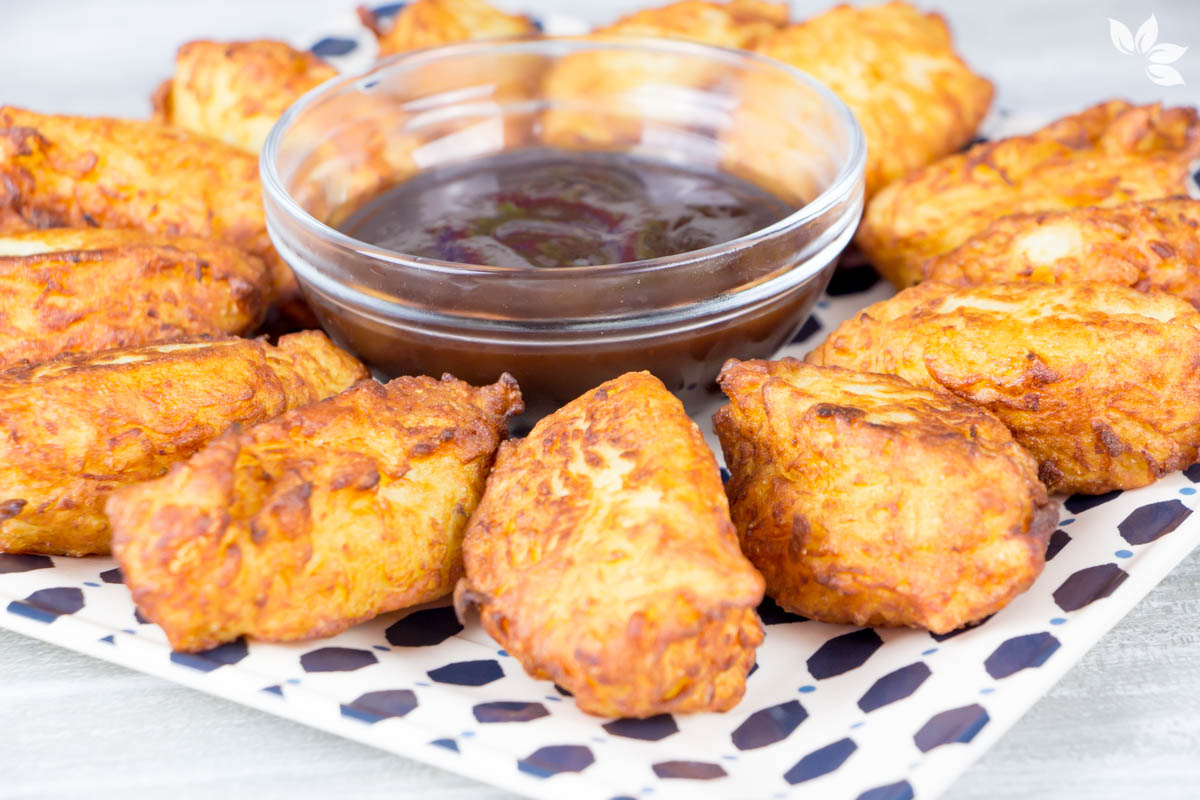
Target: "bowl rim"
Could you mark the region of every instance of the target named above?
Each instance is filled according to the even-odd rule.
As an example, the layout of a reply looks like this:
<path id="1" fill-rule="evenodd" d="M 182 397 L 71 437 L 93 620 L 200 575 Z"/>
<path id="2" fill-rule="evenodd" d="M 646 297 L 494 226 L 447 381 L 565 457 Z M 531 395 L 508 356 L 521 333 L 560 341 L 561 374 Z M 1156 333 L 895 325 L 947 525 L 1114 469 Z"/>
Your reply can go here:
<path id="1" fill-rule="evenodd" d="M 849 198 L 864 176 L 866 156 L 865 136 L 856 118 L 844 101 L 816 78 L 780 60 L 749 51 L 663 37 L 643 36 L 582 35 L 578 36 L 505 37 L 454 43 L 399 53 L 377 61 L 367 71 L 335 77 L 311 89 L 295 101 L 274 124 L 259 155 L 259 170 L 264 194 L 310 234 L 365 257 L 399 267 L 449 275 L 521 275 L 523 279 L 566 280 L 595 275 L 644 274 L 728 255 L 810 222 Z M 569 52 L 609 49 L 645 54 L 683 54 L 703 57 L 729 65 L 753 63 L 776 70 L 814 91 L 843 125 L 848 136 L 848 154 L 834 178 L 817 196 L 777 222 L 727 241 L 695 250 L 651 259 L 595 265 L 542 268 L 471 264 L 418 257 L 374 245 L 345 234 L 313 216 L 297 202 L 283 184 L 275 164 L 282 140 L 300 115 L 311 106 L 352 84 L 370 81 L 377 73 L 397 68 L 413 69 L 440 60 L 500 49 L 515 54 L 543 52 L 548 48 Z"/>

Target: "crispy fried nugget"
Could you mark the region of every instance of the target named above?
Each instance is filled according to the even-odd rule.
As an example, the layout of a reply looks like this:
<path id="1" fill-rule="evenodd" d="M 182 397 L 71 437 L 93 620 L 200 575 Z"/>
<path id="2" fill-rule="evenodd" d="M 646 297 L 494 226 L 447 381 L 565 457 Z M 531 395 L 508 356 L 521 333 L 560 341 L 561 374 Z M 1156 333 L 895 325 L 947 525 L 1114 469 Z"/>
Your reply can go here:
<path id="1" fill-rule="evenodd" d="M 52 229 L 0 236 L 0 370 L 23 360 L 35 363 L 69 352 L 93 352 L 119 347 L 130 347 L 192 335 L 243 334 L 261 323 L 271 289 L 264 263 L 226 243 L 206 239 L 148 234 L 140 230 L 84 229 Z"/>
<path id="2" fill-rule="evenodd" d="M 901 288 L 922 279 L 922 265 L 927 259 L 948 252 L 1001 217 L 1017 213 L 1062 211 L 1089 206 L 1113 206 L 1135 200 L 1149 200 L 1185 194 L 1192 162 L 1200 157 L 1200 117 L 1194 108 L 1164 108 L 1159 104 L 1136 106 L 1114 99 L 1057 121 L 1032 134 L 980 144 L 913 173 L 887 187 L 869 205 L 856 239 L 859 246 L 888 279 Z"/>
<path id="3" fill-rule="evenodd" d="M 482 493 L 487 473 L 509 416 L 522 410 L 519 388 L 507 374 L 495 385 L 477 388 L 452 378 L 401 377 L 384 386 L 368 380 L 335 397 L 244 430 L 231 430 L 159 479 L 125 488 L 108 499 L 107 511 L 113 525 L 113 549 L 135 602 L 147 618 L 161 626 L 175 650 L 200 651 L 244 635 L 260 640 L 285 641 L 332 635 L 378 614 L 429 601 L 448 594 L 462 573 L 461 534 Z"/>
<path id="4" fill-rule="evenodd" d="M 750 49 L 788 22 L 788 9 L 786 3 L 767 2 L 763 0 L 730 0 L 726 2 L 712 2 L 708 0 L 680 0 L 663 6 L 639 10 L 622 18 L 611 24 L 593 30 L 598 35 L 649 36 L 681 39 L 736 49 Z"/>
<path id="5" fill-rule="evenodd" d="M 809 20 L 785 28 L 757 43 L 757 51 L 802 69 L 833 90 L 854 111 L 867 141 L 866 194 L 868 198 L 892 181 L 962 147 L 971 139 L 990 106 L 994 88 L 988 80 L 974 73 L 955 52 L 950 32 L 941 15 L 921 12 L 906 3 L 894 2 L 858 9 L 844 4 Z M 780 175 L 794 171 L 792 148 L 766 146 L 752 116 L 732 129 L 730 143 L 736 158 L 746 161 L 755 172 Z"/>
<path id="6" fill-rule="evenodd" d="M 153 122 L 49 115 L 7 106 L 0 107 L 0 233 L 52 227 L 138 228 L 148 232 L 217 238 L 261 258 L 270 267 L 275 297 L 282 304 L 297 302 L 299 289 L 289 267 L 275 252 L 267 235 L 256 156 L 212 139 Z"/>
<path id="7" fill-rule="evenodd" d="M 644 118 L 683 128 L 695 119 L 671 121 L 670 87 L 704 86 L 721 78 L 721 71 L 702 59 L 615 52 L 584 52 L 564 58 L 546 75 L 545 94 L 564 103 L 564 107 L 548 111 L 543 117 L 543 139 L 554 146 L 594 146 L 637 143 L 645 133 Z M 787 22 L 787 5 L 756 0 L 732 0 L 726 3 L 704 0 L 684 0 L 659 7 L 641 10 L 592 31 L 595 36 L 648 36 L 681 39 L 724 47 L 748 49 Z M 587 107 L 570 108 L 570 102 Z"/>
<path id="8" fill-rule="evenodd" d="M 356 162 L 327 182 L 335 185 L 317 205 L 330 208 L 335 219 L 345 217 L 346 210 L 333 199 L 341 194 L 351 207 L 378 189 L 419 169 L 462 158 L 464 154 L 485 153 L 528 146 L 537 115 L 533 110 L 513 107 L 536 96 L 546 59 L 534 54 L 507 53 L 493 57 L 451 56 L 413 64 L 395 91 L 345 95 L 341 100 L 354 105 L 360 98 L 368 108 L 349 108 L 350 125 L 339 126 L 338 140 L 331 143 L 342 158 Z M 389 25 L 363 6 L 358 9 L 361 19 L 377 35 L 381 56 L 458 42 L 513 37 L 538 36 L 539 26 L 527 16 L 506 13 L 480 0 L 414 0 L 403 5 Z M 429 108 L 444 105 L 446 97 L 470 93 L 473 105 L 468 113 L 452 115 L 430 113 Z M 370 171 L 381 166 L 391 171 L 380 180 Z M 375 132 L 383 127 L 390 130 L 385 136 Z"/>
<path id="9" fill-rule="evenodd" d="M 867 626 L 911 626 L 944 633 L 988 617 L 1029 587 L 1042 570 L 1047 543 L 1058 515 L 1037 475 L 1037 464 L 996 417 L 947 393 L 916 387 L 896 377 L 807 365 L 791 358 L 778 361 L 728 362 L 717 379 L 730 400 L 713 418 L 732 476 L 726 488 L 743 551 L 765 577 L 767 593 L 786 609 L 820 621 Z"/>
<path id="10" fill-rule="evenodd" d="M 337 70 L 310 52 L 297 50 L 283 42 L 267 40 L 236 42 L 193 41 L 180 47 L 176 56 L 176 73 L 156 90 L 152 98 L 155 120 L 218 139 L 234 146 L 257 154 L 274 124 L 286 109 L 304 93 L 337 75 Z"/>
<path id="11" fill-rule="evenodd" d="M 1068 211 L 1009 215 L 998 220 L 950 252 L 924 263 L 924 278 L 958 286 L 1025 281 L 1047 283 L 1101 282 L 1121 284 L 1143 291 L 1160 291 L 1180 297 L 1200 309 L 1200 201 L 1184 197 L 1129 203 L 1112 208 L 1088 207 Z"/>
<path id="12" fill-rule="evenodd" d="M 715 460 L 678 400 L 655 378 L 642 371 L 611 380 L 540 421 L 524 441 L 502 444 L 483 499 L 470 522 L 464 540 L 465 577 L 454 593 L 458 610 L 478 604 L 484 628 L 535 677 L 550 680 L 570 690 L 582 711 L 607 716 L 646 717 L 661 713 L 729 709 L 739 701 L 763 631 L 754 609 L 762 599 L 763 580 L 739 551 Z"/>
<path id="13" fill-rule="evenodd" d="M 0 552 L 78 555 L 109 552 L 110 528 L 102 510 L 106 497 L 120 486 L 161 476 L 173 462 L 188 457 L 235 422 L 254 423 L 337 393 L 367 376 L 366 368 L 315 330 L 282 337 L 277 347 L 245 339 L 192 340 L 64 357 L 33 367 L 16 367 L 0 373 Z"/>
<path id="14" fill-rule="evenodd" d="M 289 180 L 289 188 L 294 198 L 308 213 L 335 228 L 365 202 L 420 170 L 415 155 L 427 141 L 424 136 L 409 129 L 414 114 L 404 108 L 403 99 L 381 93 L 352 92 L 336 96 L 310 109 L 288 136 L 297 152 L 306 152 L 299 167 Z"/>
<path id="15" fill-rule="evenodd" d="M 374 32 L 378 39 L 380 57 L 416 49 L 470 40 L 537 35 L 539 30 L 536 24 L 527 16 L 506 13 L 480 0 L 413 0 L 398 11 L 389 27 L 366 7 L 359 6 L 359 14 L 364 24 Z"/>
<path id="16" fill-rule="evenodd" d="M 1165 474 L 1194 463 L 1200 437 L 1200 313 L 1179 298 L 1108 284 L 996 284 L 959 289 L 928 281 L 867 308 L 835 330 L 807 359 L 811 363 L 899 375 L 917 385 L 943 388 L 994 413 L 1040 462 L 1040 478 L 1052 491 L 1094 493 L 1145 486 Z"/>

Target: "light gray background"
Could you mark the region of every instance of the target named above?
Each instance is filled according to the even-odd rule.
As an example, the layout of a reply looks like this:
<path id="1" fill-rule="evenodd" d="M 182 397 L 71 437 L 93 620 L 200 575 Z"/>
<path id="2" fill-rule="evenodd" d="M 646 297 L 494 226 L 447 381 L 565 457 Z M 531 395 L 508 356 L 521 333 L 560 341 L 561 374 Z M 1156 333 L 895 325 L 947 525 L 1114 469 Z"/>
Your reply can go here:
<path id="1" fill-rule="evenodd" d="M 0 632 L 0 797 L 330 797 L 500 798 L 510 795 L 445 772 L 11 633 Z M 1200 798 L 1200 555 L 1199 551 L 1186 560 L 947 794 L 951 800 L 1004 798 Z M 328 20 L 345 20 L 355 0 L 0 0 L 0 101 L 45 111 L 143 116 L 152 86 L 170 73 L 175 46 L 190 38 L 310 37 Z M 997 108 L 1048 117 L 1068 112 L 1111 96 L 1189 104 L 1200 102 L 1200 0 L 998 0 L 944 0 L 918 4 L 941 10 L 952 23 L 962 53 L 997 84 Z M 1190 86 L 1163 88 L 1150 83 L 1137 59 L 1118 54 L 1109 42 L 1107 17 L 1118 18 L 1134 30 L 1153 11 L 1158 17 L 1161 41 L 1196 47 L 1175 64 Z M 519 6 L 605 20 L 643 4 L 636 0 L 517 0 Z M 828 2 L 796 2 L 800 14 L 822 10 Z"/>

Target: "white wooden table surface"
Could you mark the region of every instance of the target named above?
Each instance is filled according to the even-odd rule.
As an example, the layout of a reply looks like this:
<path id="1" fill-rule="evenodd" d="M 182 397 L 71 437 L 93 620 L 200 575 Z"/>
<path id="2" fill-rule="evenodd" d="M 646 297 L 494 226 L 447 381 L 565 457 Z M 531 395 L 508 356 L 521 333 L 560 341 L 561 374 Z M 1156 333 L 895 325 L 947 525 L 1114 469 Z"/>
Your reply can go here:
<path id="1" fill-rule="evenodd" d="M 492 798 L 509 796 L 473 781 L 14 634 L 0 632 L 0 798 L 107 797 L 357 797 Z M 1199 551 L 1185 561 L 947 794 L 951 800 L 1002 798 L 1191 798 L 1200 797 L 1200 564 Z M 344 18 L 353 0 L 0 0 L 0 101 L 47 111 L 144 116 L 149 92 L 170 70 L 174 47 L 189 38 L 300 37 L 313 36 L 326 20 Z M 1200 103 L 1200 2 L 1196 0 L 1007 0 L 1000 2 L 947 0 L 923 3 L 946 13 L 970 62 L 998 83 L 997 107 L 1050 118 L 1110 96 L 1191 104 Z M 1118 55 L 1108 40 L 1108 16 L 1135 28 L 1153 11 L 1157 16 L 1161 40 L 1194 48 L 1175 64 L 1190 85 L 1163 89 L 1150 82 L 1136 57 Z M 640 4 L 634 0 L 537 0 L 519 4 L 602 20 Z M 800 11 L 820 10 L 827 2 L 796 2 Z"/>

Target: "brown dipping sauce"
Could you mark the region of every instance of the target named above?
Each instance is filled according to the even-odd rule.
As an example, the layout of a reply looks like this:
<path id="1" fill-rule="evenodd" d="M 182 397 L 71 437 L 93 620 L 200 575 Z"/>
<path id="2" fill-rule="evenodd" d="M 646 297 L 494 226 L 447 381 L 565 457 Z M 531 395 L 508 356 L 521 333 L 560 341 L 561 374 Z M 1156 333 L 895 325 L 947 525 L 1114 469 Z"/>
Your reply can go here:
<path id="1" fill-rule="evenodd" d="M 680 254 L 727 242 L 771 225 L 794 211 L 793 207 L 751 183 L 727 173 L 621 153 L 532 149 L 510 151 L 421 173 L 380 194 L 352 213 L 338 228 L 352 237 L 407 255 L 450 262 L 518 268 L 548 268 L 618 264 Z"/>
<path id="2" fill-rule="evenodd" d="M 408 255 L 453 262 L 542 269 L 609 264 L 673 255 L 726 242 L 764 228 L 794 212 L 795 207 L 746 180 L 716 170 L 615 152 L 536 149 L 511 151 L 425 171 L 382 192 L 349 213 L 337 227 L 350 236 Z M 549 343 L 536 333 L 499 340 L 473 336 L 446 323 L 392 323 L 344 313 L 338 301 L 309 286 L 306 298 L 332 336 L 385 376 L 450 373 L 474 384 L 490 383 L 504 370 L 517 377 L 526 400 L 525 426 L 604 381 L 628 371 L 647 369 L 664 381 L 695 414 L 716 390 L 713 378 L 727 358 L 769 357 L 796 333 L 826 281 L 814 278 L 732 317 L 715 318 L 688 329 L 651 330 L 631 341 L 619 335 L 594 337 L 587 343 Z M 720 269 L 756 272 L 746 259 L 776 261 L 783 267 L 805 244 L 808 231 L 797 231 L 766 247 L 729 255 Z"/>

